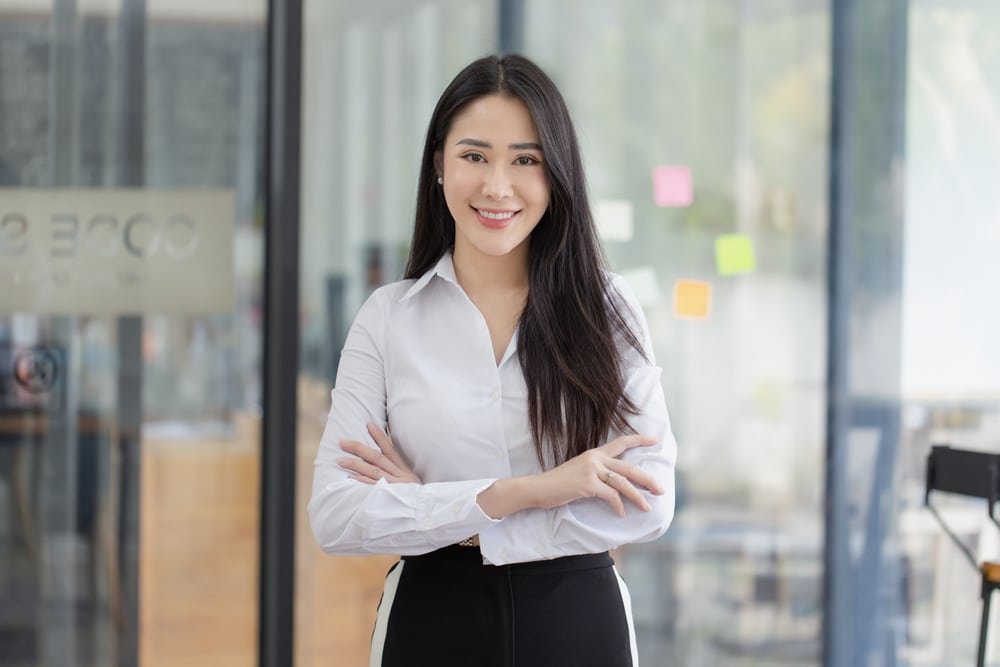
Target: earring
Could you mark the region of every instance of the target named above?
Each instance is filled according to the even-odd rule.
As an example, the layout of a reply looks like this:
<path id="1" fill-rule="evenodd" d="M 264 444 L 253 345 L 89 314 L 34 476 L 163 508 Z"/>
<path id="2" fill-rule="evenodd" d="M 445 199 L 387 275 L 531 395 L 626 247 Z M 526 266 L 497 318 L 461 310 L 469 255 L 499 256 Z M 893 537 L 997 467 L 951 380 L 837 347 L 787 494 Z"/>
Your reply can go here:
<path id="1" fill-rule="evenodd" d="M 443 177 L 438 175 L 437 182 L 439 185 L 443 185 Z"/>

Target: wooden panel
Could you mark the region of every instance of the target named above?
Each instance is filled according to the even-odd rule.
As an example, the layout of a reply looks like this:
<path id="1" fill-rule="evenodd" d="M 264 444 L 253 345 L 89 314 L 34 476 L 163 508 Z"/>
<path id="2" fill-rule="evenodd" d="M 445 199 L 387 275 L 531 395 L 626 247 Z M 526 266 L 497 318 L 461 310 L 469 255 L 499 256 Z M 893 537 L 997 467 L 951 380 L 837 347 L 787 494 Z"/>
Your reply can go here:
<path id="1" fill-rule="evenodd" d="M 140 663 L 141 667 L 188 667 L 196 663 L 224 667 L 252 667 L 256 665 L 257 630 L 259 501 L 259 427 L 254 419 L 242 419 L 232 440 L 144 440 L 141 472 Z"/>
<path id="2" fill-rule="evenodd" d="M 240 416 L 233 439 L 143 439 L 140 556 L 140 667 L 189 667 L 196 664 L 217 667 L 255 667 L 257 662 L 260 436 L 258 419 Z M 367 664 L 370 639 L 384 578 L 396 557 L 341 558 L 324 555 L 313 540 L 306 509 L 311 490 L 313 461 L 325 421 L 329 390 L 306 384 L 300 401 L 298 467 L 296 559 L 296 667 L 354 667 Z M 315 399 L 317 389 L 327 398 Z"/>
<path id="3" fill-rule="evenodd" d="M 354 667 L 367 664 L 371 635 L 386 572 L 399 558 L 387 556 L 353 557 L 334 557 L 323 554 L 314 541 L 305 511 L 311 491 L 314 461 L 329 407 L 329 387 L 303 379 L 299 386 L 298 453 L 298 502 L 303 511 L 298 516 L 297 534 L 296 649 L 296 667 Z"/>

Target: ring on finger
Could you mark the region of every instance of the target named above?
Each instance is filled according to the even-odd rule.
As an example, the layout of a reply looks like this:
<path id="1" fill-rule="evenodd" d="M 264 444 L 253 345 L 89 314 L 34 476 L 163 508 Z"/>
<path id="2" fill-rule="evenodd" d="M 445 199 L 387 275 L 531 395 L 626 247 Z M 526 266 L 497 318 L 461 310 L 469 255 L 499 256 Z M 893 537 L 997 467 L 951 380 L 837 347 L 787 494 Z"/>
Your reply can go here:
<path id="1" fill-rule="evenodd" d="M 610 486 L 611 485 L 611 481 L 615 474 L 613 471 L 608 471 L 603 480 L 606 484 Z"/>

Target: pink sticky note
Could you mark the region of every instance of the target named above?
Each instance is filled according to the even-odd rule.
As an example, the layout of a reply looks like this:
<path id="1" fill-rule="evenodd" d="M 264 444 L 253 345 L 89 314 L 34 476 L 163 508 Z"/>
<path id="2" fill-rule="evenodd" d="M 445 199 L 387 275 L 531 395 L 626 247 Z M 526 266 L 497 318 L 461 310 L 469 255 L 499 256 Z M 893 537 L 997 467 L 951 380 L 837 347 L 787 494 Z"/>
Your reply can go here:
<path id="1" fill-rule="evenodd" d="M 652 176 L 654 200 L 656 205 L 664 207 L 687 207 L 693 202 L 693 190 L 691 172 L 687 166 L 665 165 L 653 167 Z"/>

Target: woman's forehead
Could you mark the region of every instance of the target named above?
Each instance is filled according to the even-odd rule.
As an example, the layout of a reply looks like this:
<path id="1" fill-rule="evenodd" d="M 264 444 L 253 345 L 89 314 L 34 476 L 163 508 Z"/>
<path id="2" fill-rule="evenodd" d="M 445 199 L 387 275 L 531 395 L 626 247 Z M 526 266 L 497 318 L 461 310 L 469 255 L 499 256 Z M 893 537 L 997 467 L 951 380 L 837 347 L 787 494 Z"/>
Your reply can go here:
<path id="1" fill-rule="evenodd" d="M 527 106 L 518 98 L 510 95 L 492 94 L 474 100 L 464 107 L 453 119 L 446 143 L 453 145 L 464 139 L 478 140 L 487 143 L 492 147 L 506 148 L 511 144 L 539 143 L 538 132 Z"/>

